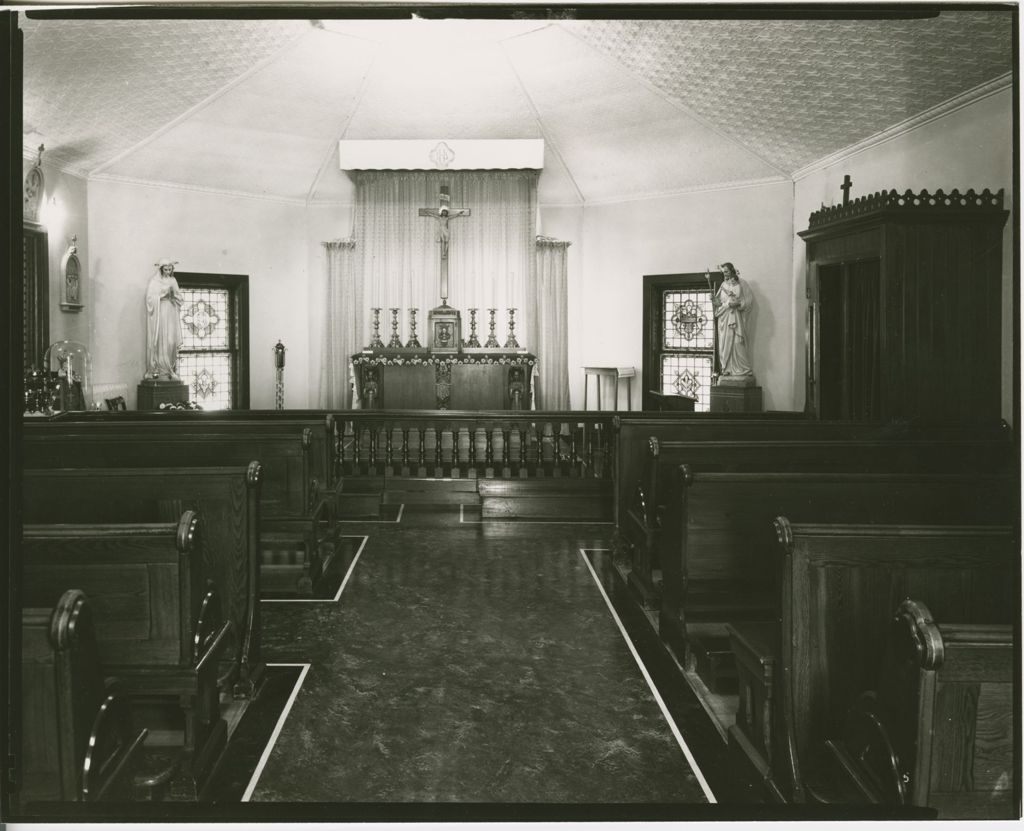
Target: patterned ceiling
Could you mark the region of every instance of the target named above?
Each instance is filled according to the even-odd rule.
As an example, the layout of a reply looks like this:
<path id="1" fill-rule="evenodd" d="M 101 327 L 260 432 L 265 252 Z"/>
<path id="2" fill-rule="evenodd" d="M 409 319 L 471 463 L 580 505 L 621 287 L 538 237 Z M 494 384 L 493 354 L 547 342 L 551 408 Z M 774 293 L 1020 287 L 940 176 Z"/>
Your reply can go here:
<path id="1" fill-rule="evenodd" d="M 610 21 L 562 23 L 571 32 L 648 80 L 666 94 L 788 173 L 1008 72 L 1012 65 L 1012 29 L 1006 12 L 968 11 L 915 20 Z"/>
<path id="2" fill-rule="evenodd" d="M 345 200 L 352 186 L 337 166 L 337 138 L 545 138 L 547 151 L 540 198 L 550 203 L 611 200 L 748 182 L 785 179 L 805 166 L 1012 72 L 1012 12 L 957 10 L 919 20 L 558 20 L 437 21 L 295 20 L 19 19 L 25 37 L 24 122 L 26 149 L 45 142 L 47 160 L 87 175 L 197 186 L 288 199 Z"/>

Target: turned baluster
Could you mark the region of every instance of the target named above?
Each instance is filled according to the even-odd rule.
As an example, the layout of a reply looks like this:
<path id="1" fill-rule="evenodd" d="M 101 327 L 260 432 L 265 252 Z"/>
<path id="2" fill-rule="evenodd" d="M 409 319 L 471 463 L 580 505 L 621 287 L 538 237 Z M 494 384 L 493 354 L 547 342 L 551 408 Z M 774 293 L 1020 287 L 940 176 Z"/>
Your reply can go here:
<path id="1" fill-rule="evenodd" d="M 594 467 L 594 450 L 593 441 L 594 429 L 587 430 L 586 445 L 586 462 L 589 476 L 596 477 L 596 473 Z"/>
<path id="2" fill-rule="evenodd" d="M 485 437 L 486 442 L 485 451 L 485 461 L 487 466 L 490 467 L 493 465 L 493 440 L 492 431 L 490 428 L 486 430 Z"/>
<path id="3" fill-rule="evenodd" d="M 361 426 L 357 427 L 354 424 L 353 428 L 354 432 L 354 439 L 352 443 L 353 453 L 353 472 L 358 472 L 358 468 L 360 463 L 362 435 L 363 431 Z"/>
<path id="4" fill-rule="evenodd" d="M 435 427 L 435 463 L 436 467 L 442 467 L 442 441 L 443 429 Z"/>
<path id="5" fill-rule="evenodd" d="M 378 428 L 373 428 L 371 427 L 369 431 L 369 463 L 372 468 L 376 465 L 377 450 L 379 437 L 378 434 Z"/>
<path id="6" fill-rule="evenodd" d="M 402 431 L 402 461 L 403 467 L 408 467 L 409 461 L 409 428 L 403 426 Z"/>
<path id="7" fill-rule="evenodd" d="M 527 454 L 528 434 L 529 426 L 525 426 L 520 428 L 519 427 L 520 443 L 520 454 L 519 462 L 521 467 L 525 468 L 527 464 Z"/>
<path id="8" fill-rule="evenodd" d="M 422 427 L 418 427 L 419 441 L 419 466 L 425 468 L 425 448 L 426 428 Z"/>
<path id="9" fill-rule="evenodd" d="M 576 444 L 577 434 L 575 429 L 570 428 L 569 435 L 570 439 L 569 458 L 570 456 L 570 469 L 578 467 L 578 461 L 576 453 Z"/>
<path id="10" fill-rule="evenodd" d="M 505 468 L 509 467 L 510 459 L 510 447 L 509 447 L 511 436 L 511 430 L 502 430 L 503 445 L 502 450 L 502 463 Z"/>
<path id="11" fill-rule="evenodd" d="M 386 449 L 385 447 L 386 455 L 385 464 L 390 468 L 393 463 L 393 429 L 389 426 L 386 430 Z"/>
<path id="12" fill-rule="evenodd" d="M 476 441 L 478 428 L 474 425 L 469 430 L 468 464 L 470 468 L 475 468 L 476 460 Z"/>

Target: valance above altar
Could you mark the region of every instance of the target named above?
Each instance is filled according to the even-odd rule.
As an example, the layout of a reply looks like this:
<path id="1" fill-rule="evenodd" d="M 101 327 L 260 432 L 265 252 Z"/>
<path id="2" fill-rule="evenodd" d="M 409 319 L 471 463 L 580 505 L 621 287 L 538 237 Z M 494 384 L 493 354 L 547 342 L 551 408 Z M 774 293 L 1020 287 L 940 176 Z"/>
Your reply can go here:
<path id="1" fill-rule="evenodd" d="M 544 139 L 442 139 L 374 140 L 341 139 L 339 143 L 339 162 L 341 170 L 479 170 L 542 169 L 544 165 Z"/>
<path id="2" fill-rule="evenodd" d="M 457 354 L 435 354 L 425 350 L 373 350 L 354 354 L 351 360 L 355 397 L 362 409 L 521 410 L 532 408 L 532 383 L 537 363 L 537 356 L 523 351 L 491 350 L 464 351 Z"/>

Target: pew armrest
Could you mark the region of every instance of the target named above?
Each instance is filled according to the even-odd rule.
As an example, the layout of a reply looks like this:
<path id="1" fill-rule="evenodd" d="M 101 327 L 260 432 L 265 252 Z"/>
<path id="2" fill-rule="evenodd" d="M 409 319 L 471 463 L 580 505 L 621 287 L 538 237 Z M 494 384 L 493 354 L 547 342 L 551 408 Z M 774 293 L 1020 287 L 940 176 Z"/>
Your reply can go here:
<path id="1" fill-rule="evenodd" d="M 218 660 L 220 655 L 226 646 L 227 641 L 233 630 L 233 626 L 231 621 L 225 621 L 213 639 L 209 643 L 205 651 L 200 657 L 195 668 L 197 673 L 202 673 L 210 663 Z"/>
<path id="2" fill-rule="evenodd" d="M 142 729 L 136 733 L 132 731 L 127 702 L 124 698 L 108 695 L 99 709 L 93 722 L 81 773 L 82 790 L 81 794 L 83 801 L 98 801 L 108 799 L 125 799 L 131 796 L 135 771 L 141 766 L 143 746 L 149 731 Z"/>

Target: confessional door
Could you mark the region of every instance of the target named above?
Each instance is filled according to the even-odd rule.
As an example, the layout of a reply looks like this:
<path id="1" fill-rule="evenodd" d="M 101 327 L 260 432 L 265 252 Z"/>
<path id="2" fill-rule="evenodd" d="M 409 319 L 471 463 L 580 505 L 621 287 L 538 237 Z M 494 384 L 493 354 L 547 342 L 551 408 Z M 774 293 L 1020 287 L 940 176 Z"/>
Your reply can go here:
<path id="1" fill-rule="evenodd" d="M 881 377 L 883 338 L 879 258 L 816 265 L 812 273 L 810 310 L 818 317 L 811 327 L 812 347 L 809 359 L 813 366 L 812 377 L 815 381 L 816 409 L 821 419 L 876 420 L 882 417 Z"/>

